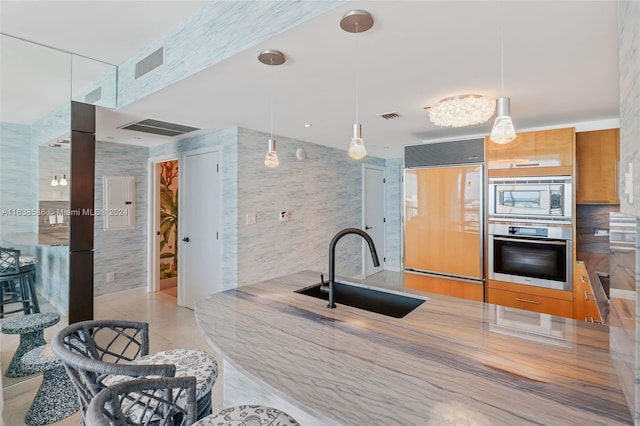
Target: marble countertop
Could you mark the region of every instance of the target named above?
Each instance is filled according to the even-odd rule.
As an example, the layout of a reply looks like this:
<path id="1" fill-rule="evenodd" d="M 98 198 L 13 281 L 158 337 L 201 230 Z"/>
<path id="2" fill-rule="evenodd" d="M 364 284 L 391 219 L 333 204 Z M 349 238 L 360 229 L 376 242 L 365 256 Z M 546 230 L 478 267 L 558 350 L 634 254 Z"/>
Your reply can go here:
<path id="1" fill-rule="evenodd" d="M 577 424 L 633 424 L 609 355 L 609 327 L 482 303 L 435 295 L 404 318 L 396 319 L 341 305 L 333 310 L 326 308 L 326 301 L 299 294 L 295 290 L 319 282 L 317 273 L 302 272 L 213 295 L 196 304 L 196 320 L 207 340 L 223 358 L 255 379 L 286 395 L 307 410 L 345 425 L 403 424 L 509 425 L 536 424 L 570 425 Z"/>

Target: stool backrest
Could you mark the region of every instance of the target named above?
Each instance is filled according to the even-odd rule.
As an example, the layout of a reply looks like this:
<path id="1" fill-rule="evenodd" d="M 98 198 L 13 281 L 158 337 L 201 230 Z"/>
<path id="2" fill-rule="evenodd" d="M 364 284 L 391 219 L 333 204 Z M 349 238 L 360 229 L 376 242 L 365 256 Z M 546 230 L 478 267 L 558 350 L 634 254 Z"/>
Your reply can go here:
<path id="1" fill-rule="evenodd" d="M 19 265 L 19 260 L 20 250 L 13 249 L 0 247 L 0 276 L 17 274 L 20 268 Z"/>
<path id="2" fill-rule="evenodd" d="M 190 377 L 158 378 L 137 379 L 112 385 L 98 393 L 89 405 L 86 415 L 86 424 L 94 426 L 145 425 L 170 426 L 190 426 L 196 421 L 196 377 Z M 184 396 L 186 402 L 177 404 L 178 399 Z"/>
<path id="3" fill-rule="evenodd" d="M 174 377 L 176 368 L 174 364 L 140 365 L 131 365 L 126 363 L 135 359 L 149 354 L 149 340 L 148 323 L 116 320 L 91 320 L 72 324 L 59 331 L 52 340 L 52 347 L 54 352 L 64 365 L 67 373 L 78 393 L 80 405 L 84 416 L 91 400 L 101 391 L 107 387 L 103 382 L 110 376 L 117 375 L 135 378 L 151 376 Z"/>

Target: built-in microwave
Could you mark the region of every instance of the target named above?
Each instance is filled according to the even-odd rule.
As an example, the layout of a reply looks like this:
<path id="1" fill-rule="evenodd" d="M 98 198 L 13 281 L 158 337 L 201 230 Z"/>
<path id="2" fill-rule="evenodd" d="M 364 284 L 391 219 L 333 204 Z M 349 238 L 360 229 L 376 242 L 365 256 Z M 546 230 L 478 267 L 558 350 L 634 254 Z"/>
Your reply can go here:
<path id="1" fill-rule="evenodd" d="M 572 215 L 572 178 L 568 176 L 550 176 L 542 177 L 489 178 L 489 220 L 536 221 L 548 221 L 566 223 L 571 223 Z"/>

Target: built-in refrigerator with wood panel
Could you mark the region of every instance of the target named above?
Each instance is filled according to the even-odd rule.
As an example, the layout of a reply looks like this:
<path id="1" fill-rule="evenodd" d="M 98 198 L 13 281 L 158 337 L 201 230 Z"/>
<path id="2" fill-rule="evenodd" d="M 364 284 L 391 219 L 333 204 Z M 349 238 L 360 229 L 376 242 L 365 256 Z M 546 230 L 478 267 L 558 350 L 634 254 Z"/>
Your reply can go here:
<path id="1" fill-rule="evenodd" d="M 405 147 L 404 193 L 404 271 L 405 287 L 476 300 L 484 300 L 484 214 L 484 142 L 481 138 L 472 140 L 418 145 Z"/>

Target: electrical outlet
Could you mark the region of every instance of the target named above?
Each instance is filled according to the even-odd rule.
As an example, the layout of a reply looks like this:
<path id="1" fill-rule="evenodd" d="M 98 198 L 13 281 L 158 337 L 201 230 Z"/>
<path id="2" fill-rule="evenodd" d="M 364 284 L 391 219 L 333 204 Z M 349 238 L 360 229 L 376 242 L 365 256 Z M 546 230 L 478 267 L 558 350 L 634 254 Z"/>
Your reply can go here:
<path id="1" fill-rule="evenodd" d="M 290 213 L 285 211 L 281 211 L 283 212 L 280 212 L 280 221 L 286 222 L 284 221 L 289 221 L 290 217 Z"/>
<path id="2" fill-rule="evenodd" d="M 108 272 L 106 276 L 106 282 L 111 282 L 115 281 L 115 272 Z"/>

